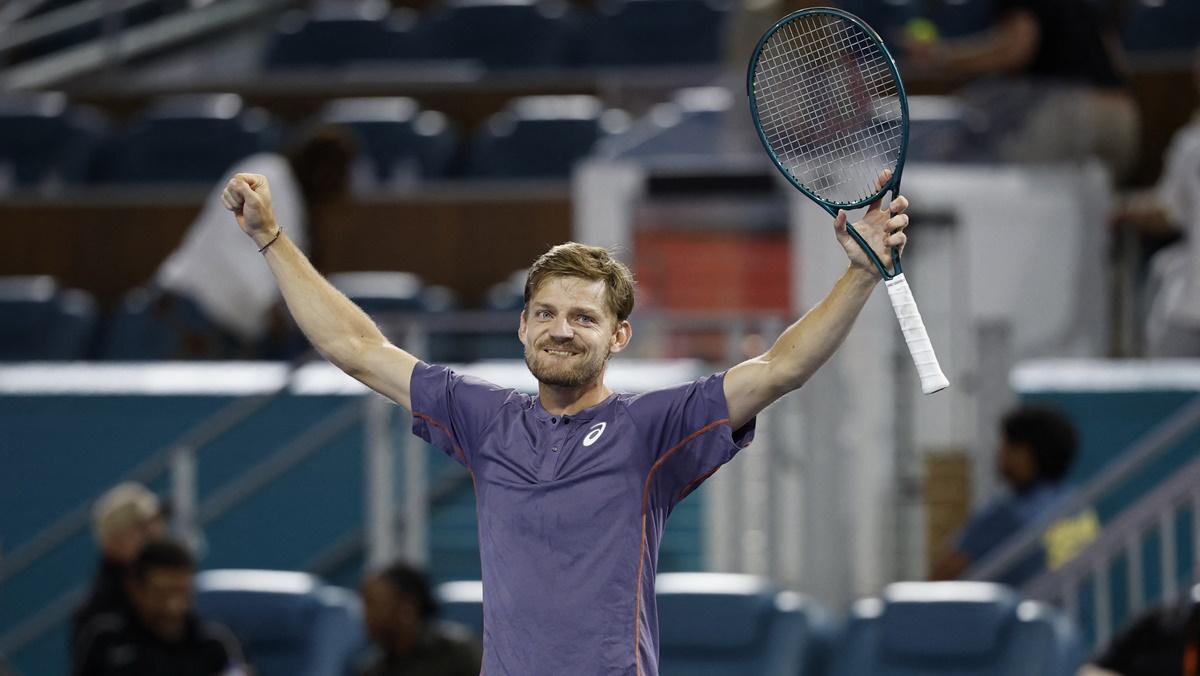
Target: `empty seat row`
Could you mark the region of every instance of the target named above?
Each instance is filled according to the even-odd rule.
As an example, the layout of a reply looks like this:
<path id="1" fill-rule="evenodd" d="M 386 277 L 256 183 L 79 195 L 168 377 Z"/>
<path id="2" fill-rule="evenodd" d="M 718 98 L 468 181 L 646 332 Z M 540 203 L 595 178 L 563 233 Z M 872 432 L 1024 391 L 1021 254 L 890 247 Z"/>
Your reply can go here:
<path id="1" fill-rule="evenodd" d="M 124 128 L 114 129 L 102 116 L 85 107 L 69 105 L 60 93 L 0 96 L 0 189 L 87 184 L 208 183 L 219 180 L 234 162 L 252 154 L 286 148 L 288 132 L 264 110 L 246 106 L 240 97 L 230 94 L 172 96 L 152 104 Z M 458 131 L 441 112 L 421 109 L 417 101 L 402 97 L 334 100 L 311 122 L 342 125 L 358 138 L 362 154 L 376 183 L 386 185 L 413 180 L 454 176 L 497 178 L 566 178 L 575 162 L 587 155 L 598 140 L 625 128 L 628 117 L 591 96 L 521 97 L 491 117 L 467 144 L 460 143 Z"/>
<path id="2" fill-rule="evenodd" d="M 333 68 L 374 61 L 472 60 L 491 68 L 605 67 L 704 64 L 714 64 L 719 60 L 724 20 L 728 12 L 728 4 L 717 0 L 602 0 L 591 13 L 577 10 L 563 0 L 447 0 L 419 15 L 411 10 L 379 11 L 380 5 L 336 5 L 284 17 L 265 52 L 264 65 L 271 69 Z"/>
<path id="3" fill-rule="evenodd" d="M 881 597 L 857 602 L 842 627 L 814 601 L 753 576 L 705 573 L 659 574 L 656 601 L 660 632 L 660 672 L 666 676 L 918 676 L 941 674 L 960 676 L 1074 676 L 1084 657 L 1082 644 L 1073 624 L 1057 611 L 1041 603 L 1021 600 L 1008 588 L 984 583 L 900 583 L 889 586 Z M 262 676 L 340 673 L 365 642 L 356 598 L 309 575 L 271 571 L 210 571 L 197 578 L 197 610 L 229 626 L 241 639 L 248 658 Z M 448 582 L 437 588 L 441 619 L 467 627 L 483 636 L 482 587 L 478 581 Z"/>
<path id="4" fill-rule="evenodd" d="M 166 360 L 215 360 L 239 358 L 295 359 L 307 351 L 307 342 L 293 325 L 278 335 L 265 336 L 259 345 L 245 346 L 224 331 L 191 299 L 165 292 L 153 285 L 130 290 L 112 312 L 103 317 L 91 296 L 83 291 L 63 288 L 49 276 L 0 277 L 0 361 L 107 359 L 125 361 Z M 390 272 L 344 272 L 329 275 L 330 282 L 378 320 L 394 340 L 404 341 L 403 325 L 388 319 L 407 314 L 432 315 L 460 309 L 454 293 L 444 287 L 426 284 L 413 273 Z M 483 309 L 508 311 L 512 315 L 493 327 L 480 322 L 468 328 L 448 327 L 429 332 L 423 355 L 434 361 L 455 362 L 521 357 L 521 346 L 516 337 L 516 313 L 522 305 L 523 270 L 512 279 L 497 284 L 488 294 Z"/>

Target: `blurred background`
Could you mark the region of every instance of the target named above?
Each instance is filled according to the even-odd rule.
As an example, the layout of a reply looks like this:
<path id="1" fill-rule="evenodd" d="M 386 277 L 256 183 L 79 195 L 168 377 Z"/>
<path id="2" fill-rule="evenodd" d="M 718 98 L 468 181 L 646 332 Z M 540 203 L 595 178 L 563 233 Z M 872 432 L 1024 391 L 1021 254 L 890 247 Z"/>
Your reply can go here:
<path id="1" fill-rule="evenodd" d="M 829 289 L 846 264 L 824 213 L 781 179 L 758 143 L 746 104 L 746 67 L 759 35 L 781 16 L 808 5 L 835 4 L 868 20 L 895 55 L 910 96 L 911 134 L 903 186 L 913 219 L 905 267 L 952 388 L 925 399 L 887 301 L 877 292 L 842 349 L 807 385 L 760 416 L 756 443 L 674 510 L 659 561 L 664 674 L 1070 674 L 1146 611 L 1183 601 L 1200 573 L 1200 158 L 1200 4 L 1194 0 L 860 0 L 821 3 L 757 0 L 0 0 L 0 670 L 29 676 L 70 671 L 73 613 L 89 596 L 105 542 L 103 494 L 121 481 L 142 483 L 162 505 L 150 510 L 196 557 L 197 608 L 227 622 L 259 674 L 352 673 L 355 652 L 369 641 L 356 588 L 365 573 L 402 559 L 427 572 L 446 616 L 479 631 L 479 555 L 470 475 L 410 435 L 407 416 L 315 357 L 282 308 L 267 268 L 216 197 L 233 171 L 267 174 L 281 222 L 323 272 L 413 354 L 533 392 L 515 335 L 526 266 L 549 246 L 571 239 L 615 248 L 640 282 L 633 346 L 609 370 L 614 388 L 643 391 L 697 377 L 757 354 Z M 996 586 L 911 584 L 935 578 L 972 580 Z M 342 616 L 337 641 L 314 618 Z M 268 631 L 273 611 L 298 620 Z"/>

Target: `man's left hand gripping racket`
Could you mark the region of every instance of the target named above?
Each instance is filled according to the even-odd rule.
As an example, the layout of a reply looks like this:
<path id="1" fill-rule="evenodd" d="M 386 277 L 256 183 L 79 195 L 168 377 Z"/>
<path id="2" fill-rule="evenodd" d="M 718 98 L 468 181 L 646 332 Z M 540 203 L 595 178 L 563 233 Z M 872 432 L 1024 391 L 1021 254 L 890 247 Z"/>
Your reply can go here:
<path id="1" fill-rule="evenodd" d="M 872 203 L 890 191 L 894 200 L 898 193 L 908 140 L 908 101 L 894 61 L 877 34 L 857 17 L 836 9 L 818 8 L 796 11 L 774 24 L 760 39 L 750 61 L 747 79 L 751 111 L 758 134 L 774 164 L 794 186 L 836 218 L 838 209 L 857 209 Z M 921 380 L 922 391 L 927 395 L 948 387 L 902 269 L 899 249 L 891 250 L 892 271 L 852 225 L 847 223 L 848 232 L 867 254 L 885 280 L 889 295 Z M 890 178 L 880 186 L 879 176 L 891 169 Z"/>

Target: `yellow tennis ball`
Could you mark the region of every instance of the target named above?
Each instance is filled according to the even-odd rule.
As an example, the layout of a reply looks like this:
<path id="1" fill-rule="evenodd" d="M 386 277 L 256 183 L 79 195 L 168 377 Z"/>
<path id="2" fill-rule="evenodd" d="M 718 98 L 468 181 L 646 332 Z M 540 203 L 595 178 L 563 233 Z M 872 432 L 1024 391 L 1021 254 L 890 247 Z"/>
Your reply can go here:
<path id="1" fill-rule="evenodd" d="M 936 26 L 931 20 L 923 18 L 913 18 L 905 25 L 905 30 L 909 38 L 913 41 L 919 43 L 927 43 L 936 41 L 938 38 L 938 31 Z"/>

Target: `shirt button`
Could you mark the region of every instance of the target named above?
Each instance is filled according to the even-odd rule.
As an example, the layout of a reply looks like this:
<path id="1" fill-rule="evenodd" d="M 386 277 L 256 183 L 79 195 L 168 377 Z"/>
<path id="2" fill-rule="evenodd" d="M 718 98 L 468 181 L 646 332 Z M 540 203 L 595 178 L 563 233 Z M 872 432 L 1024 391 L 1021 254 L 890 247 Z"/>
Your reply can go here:
<path id="1" fill-rule="evenodd" d="M 557 452 L 559 451 L 559 447 L 555 446 L 556 447 L 552 447 L 552 452 Z"/>
<path id="2" fill-rule="evenodd" d="M 551 419 L 552 424 L 556 424 L 557 422 L 557 418 L 553 417 Z"/>

